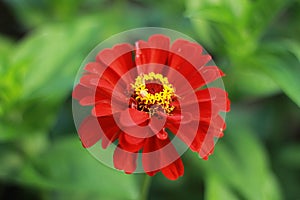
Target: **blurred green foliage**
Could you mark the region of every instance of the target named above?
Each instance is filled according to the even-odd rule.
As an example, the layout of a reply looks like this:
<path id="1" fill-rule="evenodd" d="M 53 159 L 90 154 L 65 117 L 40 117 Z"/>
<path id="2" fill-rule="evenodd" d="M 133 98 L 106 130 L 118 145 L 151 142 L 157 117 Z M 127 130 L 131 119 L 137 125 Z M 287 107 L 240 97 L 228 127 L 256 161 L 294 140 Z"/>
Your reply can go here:
<path id="1" fill-rule="evenodd" d="M 300 81 L 299 77 L 300 71 L 299 65 L 300 43 L 299 35 L 292 38 L 287 36 L 287 34 L 274 34 L 276 25 L 275 22 L 286 8 L 294 2 L 290 1 L 277 0 L 270 2 L 263 0 L 252 1 L 246 0 L 240 0 L 239 3 L 230 0 L 208 1 L 197 1 L 189 0 L 187 4 L 187 10 L 186 14 L 190 17 L 197 30 L 199 41 L 217 54 L 221 55 L 221 59 L 227 62 L 231 69 L 228 69 L 230 81 L 239 82 L 240 88 L 233 84 L 228 85 L 230 86 L 237 98 L 259 97 L 271 94 L 277 92 L 279 88 L 285 92 L 299 107 L 300 105 Z M 298 26 L 289 26 L 288 31 L 293 32 L 297 31 Z M 257 82 L 256 76 L 258 76 L 259 82 Z"/>
<path id="2" fill-rule="evenodd" d="M 81 147 L 72 120 L 70 96 L 74 77 L 85 56 L 99 43 L 113 34 L 135 27 L 148 26 L 158 26 L 174 29 L 189 35 L 199 41 L 213 56 L 216 63 L 227 75 L 224 79 L 226 87 L 232 100 L 232 111 L 228 115 L 228 127 L 224 138 L 218 142 L 215 152 L 208 161 L 201 161 L 196 154 L 189 152 L 184 155 L 185 169 L 185 176 L 174 183 L 159 175 L 153 178 L 149 195 L 151 199 L 204 199 L 208 200 L 221 199 L 300 199 L 300 135 L 300 77 L 300 2 L 295 0 L 277 0 L 273 1 L 261 0 L 184 0 L 180 1 L 122 0 L 109 1 L 105 0 L 25 0 L 7 0 L 2 2 L 6 9 L 16 17 L 21 32 L 25 30 L 25 35 L 18 40 L 12 35 L 0 34 L 0 198 L 26 198 L 46 199 L 140 199 L 143 177 L 139 175 L 125 175 L 101 165 Z M 7 24 L 8 27 L 16 24 Z"/>

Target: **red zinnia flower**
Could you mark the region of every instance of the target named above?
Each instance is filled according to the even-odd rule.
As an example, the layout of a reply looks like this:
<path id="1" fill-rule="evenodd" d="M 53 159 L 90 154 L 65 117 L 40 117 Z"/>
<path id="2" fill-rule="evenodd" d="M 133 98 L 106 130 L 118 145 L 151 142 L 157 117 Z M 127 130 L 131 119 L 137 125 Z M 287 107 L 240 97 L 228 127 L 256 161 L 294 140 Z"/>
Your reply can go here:
<path id="1" fill-rule="evenodd" d="M 227 93 L 221 88 L 206 86 L 210 83 L 223 76 L 222 71 L 215 66 L 205 66 L 211 59 L 210 55 L 204 54 L 201 45 L 180 38 L 170 45 L 170 39 L 163 35 L 153 35 L 146 41 L 137 41 L 134 46 L 126 43 L 117 45 L 110 49 L 105 49 L 98 53 L 95 62 L 88 63 L 84 68 L 85 72 L 74 89 L 73 96 L 83 106 L 92 106 L 91 114 L 82 121 L 78 131 L 82 143 L 85 148 L 91 147 L 101 139 L 103 148 L 107 148 L 112 143 L 117 145 L 113 158 L 115 168 L 123 170 L 127 173 L 132 173 L 136 170 L 138 157 L 140 153 L 144 171 L 151 176 L 160 171 L 169 179 L 174 180 L 183 175 L 184 167 L 180 157 L 181 151 L 177 144 L 181 141 L 189 148 L 199 154 L 203 159 L 207 159 L 214 149 L 215 139 L 221 137 L 225 128 L 225 123 L 219 112 L 229 112 L 229 101 Z"/>

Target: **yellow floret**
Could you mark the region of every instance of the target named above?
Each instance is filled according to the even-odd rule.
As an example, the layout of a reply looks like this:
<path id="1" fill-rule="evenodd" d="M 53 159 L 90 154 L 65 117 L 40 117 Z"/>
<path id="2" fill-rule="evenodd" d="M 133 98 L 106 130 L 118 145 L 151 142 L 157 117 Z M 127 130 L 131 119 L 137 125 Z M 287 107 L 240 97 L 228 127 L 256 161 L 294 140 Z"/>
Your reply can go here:
<path id="1" fill-rule="evenodd" d="M 172 85 L 172 84 L 169 83 L 168 79 L 161 74 L 157 74 L 153 72 L 148 73 L 150 74 L 142 74 L 138 76 L 135 80 L 134 84 L 131 85 L 134 90 L 135 94 L 135 98 L 137 101 L 141 110 L 149 110 L 152 105 L 159 105 L 164 109 L 165 113 L 171 113 L 174 109 L 175 108 L 172 104 L 171 106 L 172 98 L 175 94 L 175 91 Z M 163 91 L 153 94 L 149 93 L 147 88 L 146 87 L 146 81 L 154 81 L 159 82 L 161 83 L 163 87 Z"/>

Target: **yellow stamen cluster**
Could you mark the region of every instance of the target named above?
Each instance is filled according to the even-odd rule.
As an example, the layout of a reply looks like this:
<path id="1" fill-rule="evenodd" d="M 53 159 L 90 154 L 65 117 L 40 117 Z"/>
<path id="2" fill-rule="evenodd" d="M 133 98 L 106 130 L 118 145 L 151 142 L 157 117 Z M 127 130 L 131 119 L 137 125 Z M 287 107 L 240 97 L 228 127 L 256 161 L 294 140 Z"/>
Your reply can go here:
<path id="1" fill-rule="evenodd" d="M 156 110 L 152 110 L 158 108 L 159 105 L 162 109 L 163 107 L 164 112 L 169 114 L 173 111 L 175 107 L 171 104 L 173 99 L 171 98 L 175 96 L 175 91 L 172 85 L 169 83 L 167 78 L 160 74 L 157 74 L 152 72 L 148 74 L 142 74 L 137 77 L 134 84 L 132 84 L 132 88 L 134 89 L 134 97 L 138 104 L 138 108 L 139 110 L 149 112 L 151 116 L 154 111 Z M 147 87 L 146 86 L 147 83 L 156 83 L 161 84 L 163 88 L 162 91 L 153 94 L 149 92 Z"/>

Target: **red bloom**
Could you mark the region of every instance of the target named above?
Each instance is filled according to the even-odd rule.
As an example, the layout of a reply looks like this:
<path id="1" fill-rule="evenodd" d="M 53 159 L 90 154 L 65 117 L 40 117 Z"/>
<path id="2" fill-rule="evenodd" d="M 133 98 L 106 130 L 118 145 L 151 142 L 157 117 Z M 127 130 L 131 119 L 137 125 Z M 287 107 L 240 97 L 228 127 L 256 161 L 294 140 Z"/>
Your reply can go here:
<path id="1" fill-rule="evenodd" d="M 171 46 L 169 38 L 163 35 L 153 35 L 146 41 L 137 41 L 134 46 L 127 44 L 119 44 L 110 49 L 103 49 L 96 57 L 96 61 L 87 64 L 84 68 L 85 72 L 73 92 L 73 97 L 83 106 L 93 106 L 91 114 L 83 120 L 78 130 L 80 138 L 84 147 L 89 148 L 102 139 L 102 148 L 106 148 L 113 143 L 117 145 L 113 158 L 115 168 L 123 170 L 127 173 L 133 173 L 137 167 L 137 161 L 140 153 L 144 171 L 151 176 L 160 171 L 169 179 L 174 180 L 183 175 L 184 167 L 180 157 L 183 151 L 181 141 L 189 148 L 199 154 L 203 159 L 207 159 L 214 149 L 214 139 L 222 136 L 225 128 L 225 123 L 219 112 L 229 112 L 229 101 L 227 93 L 222 88 L 207 87 L 208 84 L 223 76 L 222 71 L 215 66 L 205 66 L 211 59 L 210 55 L 203 54 L 201 45 L 181 39 L 176 40 Z"/>

